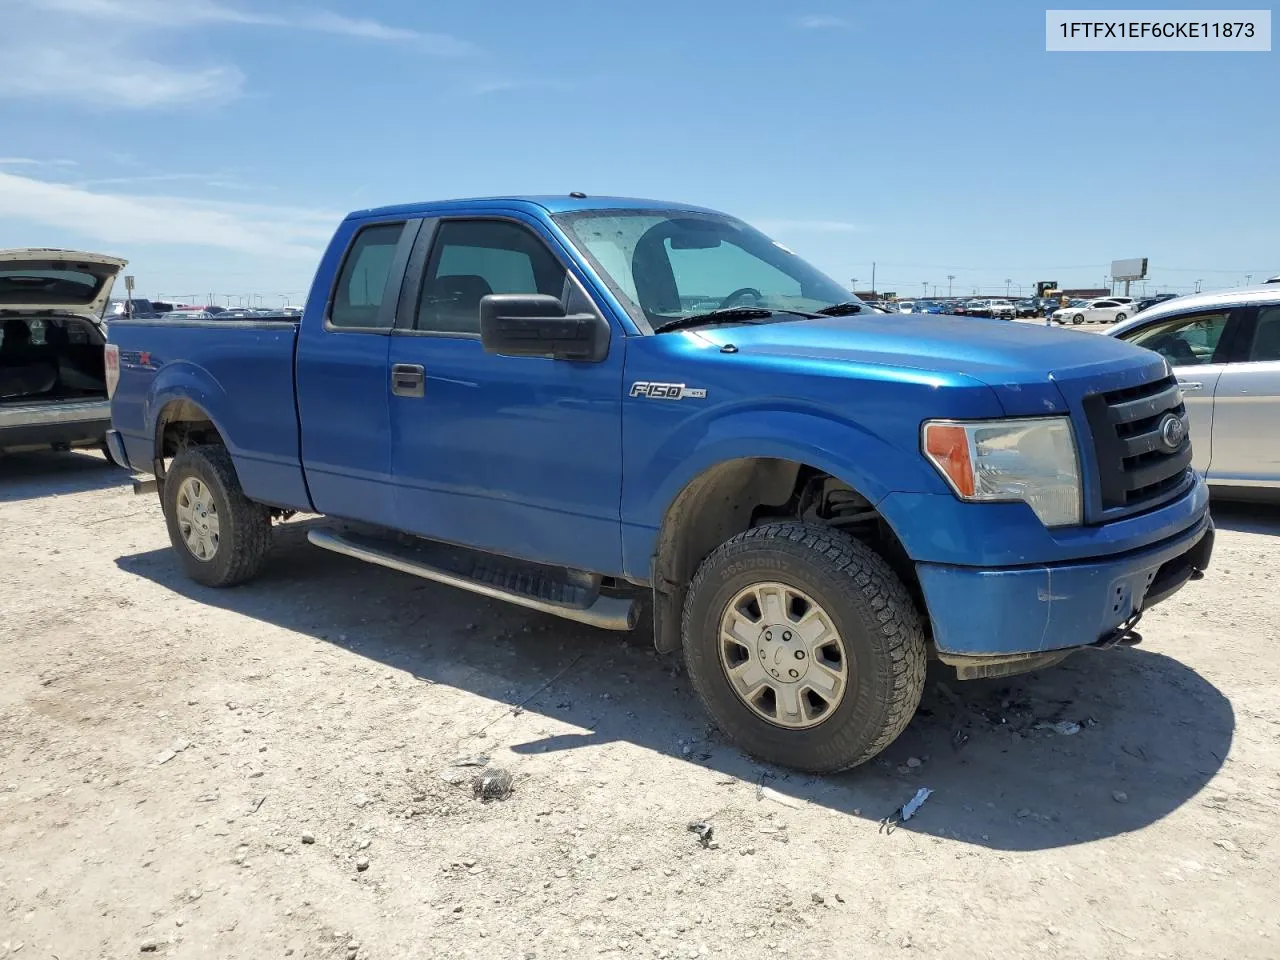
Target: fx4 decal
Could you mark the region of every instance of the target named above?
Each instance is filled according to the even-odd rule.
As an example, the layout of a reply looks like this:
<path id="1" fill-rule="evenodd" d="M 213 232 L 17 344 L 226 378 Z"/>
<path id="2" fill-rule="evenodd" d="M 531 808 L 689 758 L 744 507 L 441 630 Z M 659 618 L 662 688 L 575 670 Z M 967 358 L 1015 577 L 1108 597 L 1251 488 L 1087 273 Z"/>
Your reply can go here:
<path id="1" fill-rule="evenodd" d="M 691 388 L 681 383 L 668 383 L 641 381 L 636 381 L 630 387 L 630 397 L 643 397 L 672 400 L 679 400 L 689 398 L 698 399 L 707 397 L 707 390 L 703 388 Z"/>

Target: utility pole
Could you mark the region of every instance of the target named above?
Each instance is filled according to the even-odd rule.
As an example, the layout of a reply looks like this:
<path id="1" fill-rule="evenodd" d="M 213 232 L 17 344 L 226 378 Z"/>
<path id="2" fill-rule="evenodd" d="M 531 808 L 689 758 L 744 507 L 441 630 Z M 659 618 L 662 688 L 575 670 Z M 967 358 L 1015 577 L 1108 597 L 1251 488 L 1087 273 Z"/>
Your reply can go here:
<path id="1" fill-rule="evenodd" d="M 872 269 L 871 287 L 873 294 L 876 290 L 876 264 L 873 260 Z"/>
<path id="2" fill-rule="evenodd" d="M 1201 293 L 1201 285 L 1203 282 L 1202 278 L 1195 281 L 1195 293 Z"/>
<path id="3" fill-rule="evenodd" d="M 948 298 L 952 297 L 952 284 L 955 278 L 955 275 L 947 275 L 948 283 Z"/>
<path id="4" fill-rule="evenodd" d="M 928 294 L 928 281 L 922 281 L 922 297 L 927 298 Z"/>
<path id="5" fill-rule="evenodd" d="M 1006 287 L 1006 298 L 1010 297 L 1009 296 L 1010 288 L 1012 284 L 1011 279 L 1007 278 L 1005 279 Z"/>
<path id="6" fill-rule="evenodd" d="M 1252 275 L 1253 274 L 1246 274 L 1246 286 L 1247 286 L 1251 283 Z"/>
<path id="7" fill-rule="evenodd" d="M 857 278 L 855 277 L 850 279 L 850 286 L 851 292 L 856 293 L 857 287 Z"/>

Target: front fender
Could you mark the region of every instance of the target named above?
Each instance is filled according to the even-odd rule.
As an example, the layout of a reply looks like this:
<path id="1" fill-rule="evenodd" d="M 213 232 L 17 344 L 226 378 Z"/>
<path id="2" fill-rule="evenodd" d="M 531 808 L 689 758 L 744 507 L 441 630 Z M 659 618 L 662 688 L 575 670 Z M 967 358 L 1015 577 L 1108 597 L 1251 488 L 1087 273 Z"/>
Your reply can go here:
<path id="1" fill-rule="evenodd" d="M 624 561 L 628 575 L 646 579 L 657 536 L 668 508 L 693 480 L 720 464 L 743 458 L 775 458 L 806 464 L 840 479 L 876 505 L 893 491 L 946 493 L 943 482 L 914 449 L 907 451 L 861 425 L 827 411 L 802 408 L 778 409 L 775 403 L 767 409 L 753 404 L 722 415 L 710 410 L 706 416 L 691 418 L 670 434 L 647 463 L 626 464 L 622 509 Z"/>

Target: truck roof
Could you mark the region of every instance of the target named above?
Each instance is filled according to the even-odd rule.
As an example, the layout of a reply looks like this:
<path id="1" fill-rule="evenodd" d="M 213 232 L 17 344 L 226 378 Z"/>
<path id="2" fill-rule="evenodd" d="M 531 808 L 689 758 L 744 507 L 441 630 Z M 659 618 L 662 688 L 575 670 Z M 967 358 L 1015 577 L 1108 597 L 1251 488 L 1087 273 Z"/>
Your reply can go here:
<path id="1" fill-rule="evenodd" d="M 552 195 L 498 196 L 408 203 L 361 210 L 351 213 L 347 219 L 363 219 L 376 216 L 395 215 L 411 216 L 442 213 L 463 209 L 471 210 L 489 208 L 538 208 L 546 213 L 555 214 L 587 210 L 620 209 L 650 209 L 673 210 L 707 213 L 720 213 L 708 208 L 678 202 L 637 198 L 606 196 L 575 196 L 567 195 Z"/>

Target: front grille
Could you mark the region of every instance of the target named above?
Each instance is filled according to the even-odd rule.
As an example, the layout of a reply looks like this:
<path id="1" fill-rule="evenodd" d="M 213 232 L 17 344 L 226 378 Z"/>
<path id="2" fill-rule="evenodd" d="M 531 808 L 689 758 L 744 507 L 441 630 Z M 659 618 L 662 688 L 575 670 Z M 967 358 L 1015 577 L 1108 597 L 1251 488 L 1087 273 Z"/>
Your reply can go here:
<path id="1" fill-rule="evenodd" d="M 1192 453 L 1183 401 L 1176 378 L 1170 376 L 1146 384 L 1109 392 L 1089 395 L 1084 401 L 1084 409 L 1090 425 L 1096 454 L 1101 505 L 1104 511 L 1135 512 L 1145 507 L 1154 506 L 1175 495 L 1188 481 Z M 1169 448 L 1161 430 L 1169 414 L 1181 420 L 1184 437 L 1176 448 Z"/>

